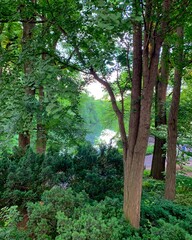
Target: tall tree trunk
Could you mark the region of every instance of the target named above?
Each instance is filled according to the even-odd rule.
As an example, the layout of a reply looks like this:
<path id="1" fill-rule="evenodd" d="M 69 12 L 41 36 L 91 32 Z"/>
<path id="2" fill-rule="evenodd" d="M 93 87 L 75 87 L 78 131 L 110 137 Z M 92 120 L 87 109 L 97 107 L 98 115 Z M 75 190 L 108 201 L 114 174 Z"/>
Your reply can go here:
<path id="1" fill-rule="evenodd" d="M 144 163 L 145 156 L 148 140 L 150 125 L 150 121 L 151 109 L 153 90 L 155 83 L 156 76 L 159 57 L 160 47 L 161 45 L 157 43 L 157 47 L 156 51 L 155 56 L 152 61 L 152 65 L 150 69 L 144 69 L 144 85 L 141 101 L 139 125 L 136 138 L 134 138 L 129 132 L 129 144 L 134 146 L 133 151 L 130 150 L 128 145 L 128 152 L 126 161 L 125 166 L 126 168 L 124 172 L 125 176 L 124 199 L 124 212 L 126 219 L 130 221 L 131 225 L 138 228 L 140 223 L 140 208 L 142 188 L 142 182 Z M 134 143 L 131 142 L 134 141 Z"/>
<path id="2" fill-rule="evenodd" d="M 23 21 L 23 27 L 22 46 L 22 50 L 25 52 L 29 51 L 30 42 L 32 39 L 32 33 L 35 26 L 34 20 L 34 17 L 23 19 L 26 21 Z M 25 130 L 22 130 L 19 134 L 19 147 L 25 152 L 28 146 L 29 148 L 30 144 L 30 131 L 29 127 L 32 121 L 33 115 L 30 111 L 26 108 L 28 115 L 27 119 L 25 119 L 25 123 L 23 123 Z M 26 86 L 25 89 L 25 94 L 28 100 L 33 101 L 33 100 L 35 96 L 35 88 L 33 84 L 32 87 L 30 82 L 30 86 Z M 26 76 L 31 74 L 32 70 L 32 63 L 30 59 L 29 60 L 30 56 L 28 56 L 24 63 L 23 71 Z M 26 6 L 22 6 L 21 11 L 21 15 L 22 17 L 23 8 Z M 35 0 L 31 0 L 32 3 L 34 3 L 37 1 Z"/>
<path id="3" fill-rule="evenodd" d="M 28 19 L 27 21 L 23 22 L 23 35 L 22 44 L 23 52 L 24 50 L 25 52 L 29 45 L 29 41 L 31 40 L 32 36 L 32 32 L 35 25 L 35 24 L 29 21 L 33 19 Z M 30 130 L 27 128 L 30 126 L 25 126 L 27 129 L 19 133 L 19 147 L 25 152 L 27 148 L 30 144 Z M 35 90 L 34 86 L 26 86 L 25 89 L 25 93 L 28 99 L 33 99 L 35 95 Z M 25 75 L 27 75 L 31 74 L 32 70 L 32 64 L 30 60 L 26 60 L 24 64 L 24 68 L 23 70 Z M 30 124 L 32 120 L 32 114 L 30 111 L 28 118 L 30 119 L 26 119 L 27 125 L 31 125 Z M 27 108 L 26 111 L 29 111 Z"/>
<path id="4" fill-rule="evenodd" d="M 168 126 L 168 139 L 167 160 L 167 169 L 166 173 L 165 192 L 165 198 L 170 200 L 174 200 L 175 196 L 176 178 L 176 155 L 177 133 L 177 129 L 178 113 L 180 98 L 181 83 L 183 67 L 183 40 L 184 34 L 183 27 L 178 27 L 177 30 L 178 41 L 177 45 L 176 60 L 175 62 L 176 64 L 174 76 L 174 84 L 173 93 L 170 111 L 169 113 Z"/>
<path id="5" fill-rule="evenodd" d="M 141 199 L 140 193 L 141 177 L 137 178 L 137 183 L 135 180 L 135 176 L 140 176 L 143 174 L 138 172 L 138 169 L 141 170 L 141 166 L 137 169 L 133 169 L 132 164 L 133 160 L 135 163 L 134 154 L 134 147 L 136 143 L 137 139 L 139 125 L 140 113 L 140 105 L 141 89 L 142 67 L 142 28 L 140 23 L 136 23 L 134 26 L 133 45 L 133 77 L 132 81 L 131 104 L 131 111 L 129 125 L 128 151 L 124 159 L 124 202 L 123 207 L 125 218 L 130 221 L 130 222 L 134 227 L 138 227 L 138 219 L 140 219 L 140 210 L 138 206 L 140 206 L 140 197 Z M 142 164 L 142 160 L 137 163 Z M 135 172 L 137 172 L 136 175 L 134 176 Z M 132 194 L 132 197 L 129 195 Z M 134 163 L 134 167 L 136 166 Z"/>
<path id="6" fill-rule="evenodd" d="M 166 123 L 166 107 L 165 109 L 166 97 L 167 88 L 169 73 L 169 47 L 165 44 L 164 44 L 162 53 L 161 64 L 161 70 L 160 75 L 157 79 L 156 86 L 156 90 L 155 113 L 156 111 L 155 118 L 155 126 L 157 130 L 161 125 L 165 125 Z M 164 179 L 165 165 L 166 154 L 166 150 L 164 147 L 166 140 L 162 138 L 155 136 L 155 140 L 153 157 L 152 161 L 151 176 L 155 179 L 162 180 Z"/>
<path id="7" fill-rule="evenodd" d="M 144 163 L 145 155 L 148 142 L 150 123 L 151 109 L 153 93 L 154 88 L 157 77 L 159 58 L 160 52 L 164 37 L 167 25 L 164 17 L 161 23 L 161 30 L 157 33 L 155 28 L 152 22 L 151 16 L 153 16 L 153 4 L 151 0 L 146 1 L 145 21 L 144 37 L 143 48 L 143 84 L 142 86 L 140 106 L 139 121 L 133 126 L 134 130 L 130 128 L 129 129 L 128 149 L 127 158 L 124 165 L 125 166 L 124 173 L 124 213 L 125 217 L 131 224 L 134 228 L 139 228 L 140 224 L 140 211 L 142 188 L 142 183 Z M 163 10 L 167 9 L 165 10 L 166 15 L 170 4 L 169 0 L 165 0 L 163 3 Z M 141 38 L 137 31 L 134 32 L 135 41 L 141 42 Z M 133 49 L 134 58 L 137 54 L 137 48 L 141 45 L 137 46 L 135 45 Z M 140 72 L 138 65 L 134 65 L 133 68 L 136 72 Z M 133 87 L 138 81 L 133 77 Z M 130 121 L 132 119 L 133 111 L 131 111 Z M 141 35 L 141 28 L 140 30 L 139 30 Z M 131 121 L 130 126 L 131 128 Z"/>

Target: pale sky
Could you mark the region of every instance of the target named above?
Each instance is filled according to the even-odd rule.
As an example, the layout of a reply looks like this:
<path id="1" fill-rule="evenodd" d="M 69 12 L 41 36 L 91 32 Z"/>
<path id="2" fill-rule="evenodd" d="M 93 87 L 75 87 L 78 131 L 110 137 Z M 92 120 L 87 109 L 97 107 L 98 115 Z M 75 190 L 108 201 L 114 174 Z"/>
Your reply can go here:
<path id="1" fill-rule="evenodd" d="M 104 94 L 103 89 L 101 84 L 97 82 L 94 82 L 90 83 L 90 84 L 86 86 L 86 88 L 90 94 L 92 96 L 96 99 L 100 99 L 102 98 Z"/>

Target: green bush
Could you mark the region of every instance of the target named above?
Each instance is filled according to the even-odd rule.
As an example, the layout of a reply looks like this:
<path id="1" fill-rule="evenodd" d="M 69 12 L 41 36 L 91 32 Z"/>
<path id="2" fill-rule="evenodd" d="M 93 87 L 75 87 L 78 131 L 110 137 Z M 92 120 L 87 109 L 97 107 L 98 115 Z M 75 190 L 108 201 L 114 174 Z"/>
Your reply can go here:
<path id="1" fill-rule="evenodd" d="M 191 206 L 192 208 L 192 192 L 188 193 L 186 193 L 176 194 L 176 197 L 175 202 L 182 205 Z"/>
<path id="2" fill-rule="evenodd" d="M 68 239 L 77 240 L 92 239 L 99 240 L 103 240 L 112 239 L 110 240 L 122 239 L 121 236 L 121 226 L 119 226 L 119 221 L 118 219 L 114 217 L 106 221 L 101 212 L 95 211 L 95 214 L 90 214 L 89 212 L 85 213 L 82 213 L 77 219 L 75 218 L 70 218 L 66 216 L 63 212 L 58 212 L 57 215 L 58 222 L 57 223 L 57 231 L 59 235 L 56 238 L 56 240 Z"/>
<path id="3" fill-rule="evenodd" d="M 162 181 L 156 180 L 153 179 L 148 177 L 144 177 L 143 186 L 143 194 L 144 196 L 147 192 L 147 199 L 150 196 L 155 197 L 162 196 L 164 192 L 164 183 Z"/>
<path id="4" fill-rule="evenodd" d="M 149 239 L 160 240 L 164 238 L 168 239 L 169 236 L 173 236 L 173 239 L 190 239 L 189 237 L 192 232 L 191 226 L 192 220 L 192 209 L 180 206 L 176 204 L 150 195 L 150 193 L 146 193 L 147 197 L 144 198 L 142 202 L 141 227 L 138 231 L 132 229 L 122 216 L 122 199 L 118 198 L 110 198 L 108 197 L 99 202 L 95 201 L 91 201 L 85 193 L 76 193 L 71 189 L 66 190 L 59 188 L 53 188 L 51 191 L 47 191 L 42 195 L 42 203 L 30 204 L 28 209 L 29 215 L 29 225 L 30 233 L 34 235 L 35 239 L 43 239 L 38 236 L 46 236 L 46 239 L 70 239 L 74 240 L 79 239 L 120 239 Z M 169 227 L 169 231 L 165 231 L 166 227 Z M 156 236 L 158 229 L 160 234 Z"/>
<path id="5" fill-rule="evenodd" d="M 28 216 L 29 220 L 27 226 L 28 231 L 24 231 L 17 229 L 18 217 L 18 213 L 17 208 L 9 209 L 8 214 L 5 210 L 1 216 L 2 222 L 0 235 L 5 237 L 1 239 L 33 239 L 39 240 L 48 239 L 53 240 L 70 239 L 74 240 L 78 239 L 111 240 L 138 240 L 142 239 L 147 240 L 151 239 L 156 240 L 168 239 L 172 240 L 183 239 L 190 240 L 192 233 L 191 222 L 192 224 L 192 208 L 182 206 L 155 196 L 148 192 L 142 201 L 141 228 L 136 231 L 124 220 L 122 210 L 122 198 L 111 198 L 107 197 L 103 200 L 99 202 L 91 200 L 85 192 L 77 193 L 71 189 L 63 189 L 60 187 L 55 187 L 50 190 L 45 191 L 41 197 L 41 201 L 34 203 L 28 203 Z M 4 223 L 10 221 L 9 225 Z M 27 236 L 23 238 L 20 236 Z M 9 221 L 5 219 L 10 219 Z"/>
<path id="6" fill-rule="evenodd" d="M 134 231 L 124 220 L 122 216 L 122 200 L 107 198 L 101 202 L 91 201 L 85 193 L 76 193 L 71 189 L 64 190 L 63 188 L 55 187 L 49 191 L 46 191 L 42 196 L 42 201 L 40 202 L 28 204 L 28 211 L 29 221 L 28 223 L 29 235 L 38 240 L 45 239 L 105 239 L 103 240 L 112 239 L 126 239 L 134 233 Z"/>
<path id="7" fill-rule="evenodd" d="M 71 183 L 71 187 L 76 191 L 80 191 L 85 190 L 89 194 L 90 198 L 97 200 L 103 199 L 107 196 L 114 197 L 114 194 L 122 194 L 123 182 L 123 165 L 122 156 L 116 148 L 112 148 L 108 146 L 101 145 L 97 150 L 88 144 L 86 145 L 80 146 L 77 153 L 74 157 L 74 181 Z"/>
<path id="8" fill-rule="evenodd" d="M 161 219 L 166 222 L 173 225 L 177 225 L 181 228 L 186 231 L 190 234 L 192 234 L 191 223 L 192 225 L 192 208 L 179 205 L 173 202 L 158 198 L 157 199 L 153 199 L 149 197 L 147 201 L 147 198 L 143 199 L 142 203 L 141 220 L 141 224 L 143 228 L 147 227 L 149 229 L 153 226 L 158 226 L 158 220 Z"/>
<path id="9" fill-rule="evenodd" d="M 177 175 L 176 182 L 176 192 L 179 193 L 191 194 L 192 192 L 192 178 L 187 176 L 181 175 Z"/>
<path id="10" fill-rule="evenodd" d="M 39 201 L 43 191 L 57 185 L 72 187 L 75 191 L 80 192 L 84 189 L 92 199 L 100 200 L 105 198 L 105 196 L 114 196 L 114 193 L 118 194 L 122 194 L 123 182 L 123 167 L 122 156 L 117 149 L 106 146 L 101 146 L 98 150 L 89 144 L 78 146 L 77 153 L 73 155 L 66 152 L 62 153 L 49 151 L 46 155 L 41 155 L 35 154 L 30 148 L 24 156 L 17 151 L 16 153 L 10 156 L 5 154 L 0 160 L 0 174 L 2 177 L 0 180 L 0 207 L 6 206 L 17 205 L 24 207 L 26 206 L 26 202 L 31 201 Z"/>
<path id="11" fill-rule="evenodd" d="M 176 197 L 175 202 L 182 205 L 191 206 L 192 208 L 192 178 L 191 178 L 187 176 L 182 175 L 178 175 L 177 178 L 176 193 Z"/>
<path id="12" fill-rule="evenodd" d="M 181 228 L 178 224 L 174 225 L 170 223 L 167 223 L 161 220 L 158 221 L 159 226 L 151 228 L 151 236 L 147 239 L 160 240 L 192 240 L 192 236 L 189 235 L 185 230 Z"/>
<path id="13" fill-rule="evenodd" d="M 42 196 L 42 200 L 40 202 L 32 203 L 28 203 L 28 210 L 29 220 L 28 225 L 29 229 L 29 233 L 35 237 L 39 240 L 43 238 L 39 238 L 43 236 L 45 240 L 49 236 L 52 240 L 56 235 L 56 226 L 57 224 L 56 215 L 58 211 L 62 211 L 66 216 L 71 216 L 76 208 L 80 207 L 85 205 L 88 200 L 87 194 L 83 193 L 76 193 L 69 189 L 65 190 L 59 187 L 54 187 L 49 191 L 45 191 Z"/>
<path id="14" fill-rule="evenodd" d="M 28 201 L 36 201 L 40 200 L 41 195 L 45 189 L 49 189 L 53 186 L 57 184 L 58 185 L 69 181 L 69 180 L 73 174 L 72 159 L 68 154 L 59 155 L 58 153 L 48 153 L 46 156 L 35 154 L 30 148 L 25 155 L 21 157 L 16 155 L 9 156 L 5 156 L 0 159 L 0 175 L 2 175 L 0 189 L 1 193 L 0 198 L 1 202 L 0 207 L 6 206 L 17 205 L 24 207 Z"/>
<path id="15" fill-rule="evenodd" d="M 19 230 L 17 225 L 21 220 L 22 219 L 18 210 L 18 208 L 17 206 L 13 206 L 9 208 L 7 207 L 2 208 L 0 212 L 0 239 L 5 240 L 19 240 L 23 239 L 27 240 L 29 239 L 26 232 L 21 230 Z"/>
<path id="16" fill-rule="evenodd" d="M 141 212 L 141 228 L 137 231 L 131 228 L 129 224 L 124 220 L 122 211 L 123 201 L 122 197 L 123 181 L 122 158 L 117 149 L 101 146 L 98 150 L 89 145 L 85 145 L 78 148 L 76 153 L 72 156 L 66 153 L 59 154 L 59 153 L 48 152 L 45 156 L 40 156 L 29 150 L 24 157 L 17 155 L 10 157 L 5 155 L 0 160 L 0 174 L 5 179 L 0 179 L 1 183 L 0 189 L 1 193 L 0 198 L 1 202 L 8 205 L 16 204 L 27 207 L 29 221 L 27 231 L 23 231 L 17 228 L 17 225 L 20 220 L 19 213 L 16 207 L 2 209 L 0 219 L 0 239 L 14 240 L 20 239 L 53 240 L 70 239 L 74 240 L 79 239 L 139 240 L 183 239 L 190 240 L 192 233 L 192 210 L 191 203 L 192 179 L 181 175 L 177 176 L 177 194 L 175 203 L 163 199 L 164 187 L 164 183 L 144 176 Z"/>

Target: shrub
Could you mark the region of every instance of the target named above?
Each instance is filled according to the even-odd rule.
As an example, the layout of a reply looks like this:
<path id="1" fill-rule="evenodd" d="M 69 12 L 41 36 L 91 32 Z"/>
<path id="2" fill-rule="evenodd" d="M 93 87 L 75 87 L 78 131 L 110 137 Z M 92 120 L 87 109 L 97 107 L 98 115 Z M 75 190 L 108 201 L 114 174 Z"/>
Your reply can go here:
<path id="1" fill-rule="evenodd" d="M 18 210 L 18 208 L 17 206 L 13 206 L 9 208 L 7 207 L 2 208 L 0 212 L 1 225 L 0 228 L 0 239 L 7 240 L 18 240 L 23 239 L 27 240 L 29 239 L 26 232 L 24 231 L 19 230 L 17 225 L 21 220 L 22 219 Z"/>
<path id="2" fill-rule="evenodd" d="M 188 194 L 186 193 L 176 194 L 176 197 L 175 202 L 182 205 L 191 206 L 192 208 L 192 192 L 188 193 Z"/>
<path id="3" fill-rule="evenodd" d="M 40 200 L 41 195 L 45 189 L 49 189 L 55 185 L 68 182 L 73 170 L 72 164 L 72 158 L 67 154 L 63 154 L 62 156 L 57 153 L 53 154 L 48 153 L 46 156 L 42 155 L 35 154 L 30 148 L 23 157 L 18 158 L 13 156 L 5 157 L 0 160 L 0 175 L 2 175 L 1 184 L 1 194 L 0 198 L 2 203 L 0 207 L 6 206 L 17 205 L 24 207 L 26 206 L 26 202 L 30 201 L 34 202 Z"/>
<path id="4" fill-rule="evenodd" d="M 177 225 L 181 228 L 186 231 L 190 234 L 192 234 L 191 223 L 192 225 L 192 208 L 187 207 L 176 204 L 173 202 L 162 199 L 153 199 L 153 200 L 149 197 L 148 202 L 146 198 L 142 201 L 141 222 L 141 224 L 143 228 L 147 227 L 149 229 L 153 226 L 158 226 L 158 222 L 160 218 L 161 219 L 165 222 L 175 225 Z"/>
<path id="5" fill-rule="evenodd" d="M 54 152 L 49 152 L 45 155 L 41 155 L 35 154 L 30 148 L 24 156 L 17 151 L 14 155 L 10 156 L 5 154 L 0 160 L 0 174 L 2 177 L 0 181 L 1 185 L 0 186 L 1 195 L 0 197 L 2 205 L 0 207 L 6 206 L 17 205 L 25 207 L 27 201 L 39 201 L 43 191 L 56 185 L 67 186 L 71 186 L 75 191 L 80 192 L 84 190 L 88 193 L 91 198 L 99 200 L 104 199 L 106 195 L 110 196 L 114 196 L 114 192 L 118 194 L 122 192 L 123 180 L 122 182 L 123 174 L 123 169 L 122 157 L 117 149 L 106 146 L 102 146 L 98 149 L 96 149 L 89 144 L 78 147 L 76 154 L 73 157 L 66 152 L 62 153 Z"/>
<path id="6" fill-rule="evenodd" d="M 183 229 L 177 224 L 175 225 L 170 224 L 172 223 L 167 223 L 161 220 L 159 220 L 158 223 L 159 224 L 158 228 L 156 227 L 151 228 L 151 234 L 150 239 L 159 240 L 192 240 L 192 236 L 191 236 Z"/>
<path id="7" fill-rule="evenodd" d="M 95 214 L 93 214 L 94 210 L 90 213 L 86 211 L 86 213 L 81 213 L 79 217 L 77 219 L 75 218 L 71 218 L 67 217 L 64 213 L 60 212 L 57 213 L 57 217 L 58 221 L 57 226 L 57 231 L 59 235 L 56 238 L 56 240 L 69 239 L 75 240 L 88 239 L 103 240 L 112 239 L 110 240 L 122 239 L 121 236 L 121 228 L 123 228 L 119 225 L 119 221 L 118 219 L 114 217 L 107 220 L 103 217 L 102 213 L 95 209 Z"/>
<path id="8" fill-rule="evenodd" d="M 76 208 L 80 207 L 85 205 L 88 200 L 87 194 L 83 193 L 76 193 L 70 189 L 65 190 L 59 187 L 54 187 L 49 191 L 45 191 L 42 196 L 42 201 L 34 203 L 28 203 L 28 210 L 29 220 L 28 225 L 30 234 L 40 240 L 39 236 L 44 236 L 44 239 L 47 239 L 48 235 L 52 240 L 56 235 L 56 226 L 57 224 L 56 215 L 58 211 L 62 211 L 66 216 L 71 216 Z"/>
<path id="9" fill-rule="evenodd" d="M 192 178 L 182 175 L 177 175 L 176 182 L 177 183 L 176 187 L 177 193 L 183 193 L 187 194 L 192 193 Z"/>
<path id="10" fill-rule="evenodd" d="M 58 187 L 55 187 L 49 191 L 46 191 L 42 196 L 42 201 L 37 203 L 30 203 L 28 206 L 28 212 L 29 220 L 28 225 L 30 236 L 37 240 L 46 239 L 93 239 L 99 240 L 116 239 L 126 239 L 134 233 L 134 231 L 124 220 L 122 216 L 122 204 L 121 200 L 108 198 L 100 202 L 90 201 L 88 197 L 84 192 L 80 193 L 76 193 L 71 189 L 67 189 L 65 190 Z"/>
<path id="11" fill-rule="evenodd" d="M 122 156 L 117 149 L 106 146 L 101 145 L 99 149 L 97 150 L 90 145 L 86 145 L 84 146 L 80 146 L 77 153 L 74 157 L 74 180 L 71 184 L 71 187 L 76 191 L 80 191 L 85 190 L 89 194 L 90 198 L 97 200 L 101 200 L 108 196 L 114 197 L 114 193 L 118 194 L 121 193 L 122 195 L 123 181 L 123 165 Z"/>

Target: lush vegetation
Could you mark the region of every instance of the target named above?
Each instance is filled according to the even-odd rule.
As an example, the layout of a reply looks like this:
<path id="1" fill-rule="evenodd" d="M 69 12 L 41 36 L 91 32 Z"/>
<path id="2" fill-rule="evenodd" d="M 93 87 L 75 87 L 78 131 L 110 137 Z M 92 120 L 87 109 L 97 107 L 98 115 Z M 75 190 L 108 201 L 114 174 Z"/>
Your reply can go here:
<path id="1" fill-rule="evenodd" d="M 177 1 L 167 0 L 123 0 L 1 0 L 0 5 L 0 239 L 18 240 L 23 239 L 70 239 L 74 240 L 89 239 L 136 239 L 173 240 L 192 239 L 192 186 L 191 167 L 185 165 L 191 157 L 192 127 L 191 117 L 192 85 L 192 47 L 191 43 L 192 23 L 192 2 L 188 0 Z M 103 98 L 97 100 L 87 94 L 87 86 L 94 81 L 103 87 Z M 145 155 L 153 155 L 151 171 L 144 169 Z M 115 132 L 109 143 L 102 141 L 104 133 Z M 154 135 L 154 144 L 148 144 L 149 134 Z M 176 171 L 178 163 L 180 170 Z"/>
<path id="2" fill-rule="evenodd" d="M 29 149 L 25 156 L 20 157 L 16 151 L 13 155 L 5 154 L 0 160 L 0 172 L 2 179 L 0 193 L 1 201 L 0 226 L 0 239 L 71 239 L 105 239 L 152 239 L 156 240 L 173 239 L 183 240 L 192 238 L 191 224 L 192 220 L 192 178 L 181 175 L 177 175 L 177 193 L 175 203 L 163 199 L 164 186 L 163 182 L 149 178 L 149 171 L 145 169 L 143 186 L 141 216 L 141 228 L 138 230 L 133 229 L 124 219 L 122 210 L 123 174 L 122 157 L 116 148 L 109 147 L 101 145 L 98 149 L 93 147 L 88 143 L 78 147 L 73 154 L 65 152 L 64 153 L 48 152 L 46 156 L 39 156 Z"/>

